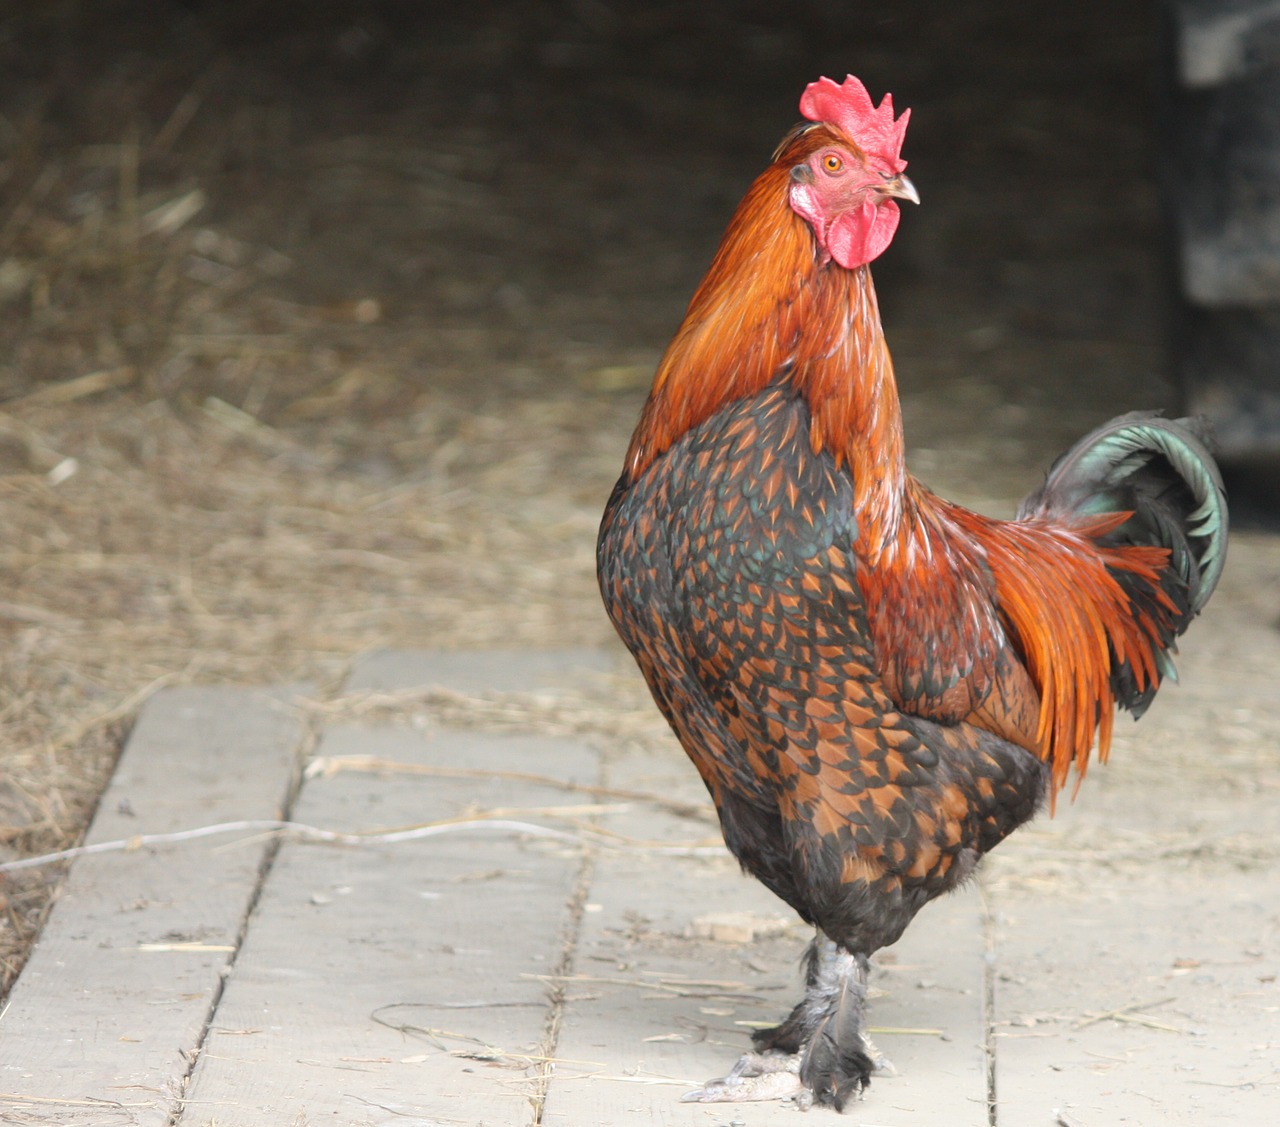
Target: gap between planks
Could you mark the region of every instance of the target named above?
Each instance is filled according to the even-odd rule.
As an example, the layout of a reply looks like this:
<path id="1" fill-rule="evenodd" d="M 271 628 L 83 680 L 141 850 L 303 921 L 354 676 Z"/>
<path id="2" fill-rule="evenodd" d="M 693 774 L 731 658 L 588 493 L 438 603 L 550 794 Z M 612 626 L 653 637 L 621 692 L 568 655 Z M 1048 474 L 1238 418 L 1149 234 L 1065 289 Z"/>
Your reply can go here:
<path id="1" fill-rule="evenodd" d="M 186 1061 L 186 1070 L 181 1078 L 179 1092 L 171 1102 L 170 1124 L 177 1126 L 182 1119 L 196 1066 L 207 1045 L 227 984 L 234 972 L 248 934 L 249 928 L 286 835 L 275 832 L 266 846 L 236 934 L 234 942 L 211 996 L 199 1034 Z M 296 759 L 281 806 L 280 821 L 290 822 L 305 779 L 305 767 L 316 749 L 323 726 L 323 718 L 314 712 L 304 722 L 305 726 L 296 753 Z"/>
<path id="2" fill-rule="evenodd" d="M 577 881 L 570 897 L 560 958 L 552 971 L 549 995 L 549 1007 L 540 1049 L 541 1058 L 533 1092 L 530 1097 L 533 1113 L 531 1127 L 542 1127 L 546 1098 L 553 1075 L 562 1024 L 566 1009 L 568 980 L 574 971 L 585 908 L 595 870 L 598 852 L 595 847 L 585 845 Z"/>

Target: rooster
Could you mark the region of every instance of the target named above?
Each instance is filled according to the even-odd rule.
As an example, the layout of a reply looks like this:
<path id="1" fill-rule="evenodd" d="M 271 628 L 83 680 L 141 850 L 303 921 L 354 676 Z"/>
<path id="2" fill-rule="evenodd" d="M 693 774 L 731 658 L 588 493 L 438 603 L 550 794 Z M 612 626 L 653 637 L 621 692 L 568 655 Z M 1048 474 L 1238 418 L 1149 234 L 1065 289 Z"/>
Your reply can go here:
<path id="1" fill-rule="evenodd" d="M 858 79 L 808 85 L 800 102 L 802 117 L 743 199 L 660 365 L 600 527 L 597 570 L 607 612 L 715 802 L 726 844 L 743 865 L 817 930 L 806 959 L 805 996 L 781 1025 L 755 1034 L 756 1047 L 728 1075 L 685 1097 L 706 1102 L 789 1097 L 842 1110 L 881 1063 L 863 1028 L 869 956 L 898 939 L 923 904 L 967 880 L 981 858 L 1085 769 L 1094 746 L 1105 759 L 1116 705 L 1140 715 L 1172 669 L 1173 644 L 1216 587 L 1225 557 L 1227 514 L 1221 480 L 1197 422 L 1135 412 L 1103 425 L 1060 458 L 1011 522 L 987 518 L 937 497 L 906 471 L 900 405 L 868 264 L 888 248 L 900 220 L 898 200 L 919 202 L 900 155 L 909 111 L 896 118 L 889 95 L 876 107 Z"/>

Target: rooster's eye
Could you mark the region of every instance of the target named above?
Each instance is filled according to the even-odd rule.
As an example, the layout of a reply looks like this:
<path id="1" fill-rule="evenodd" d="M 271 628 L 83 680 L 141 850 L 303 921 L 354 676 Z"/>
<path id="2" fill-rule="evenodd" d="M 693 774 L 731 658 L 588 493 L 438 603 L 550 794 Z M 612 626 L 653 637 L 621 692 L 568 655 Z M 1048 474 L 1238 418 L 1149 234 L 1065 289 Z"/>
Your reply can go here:
<path id="1" fill-rule="evenodd" d="M 825 171 L 830 174 L 838 173 L 843 167 L 844 161 L 837 155 L 832 153 L 826 155 L 822 161 L 822 166 Z"/>

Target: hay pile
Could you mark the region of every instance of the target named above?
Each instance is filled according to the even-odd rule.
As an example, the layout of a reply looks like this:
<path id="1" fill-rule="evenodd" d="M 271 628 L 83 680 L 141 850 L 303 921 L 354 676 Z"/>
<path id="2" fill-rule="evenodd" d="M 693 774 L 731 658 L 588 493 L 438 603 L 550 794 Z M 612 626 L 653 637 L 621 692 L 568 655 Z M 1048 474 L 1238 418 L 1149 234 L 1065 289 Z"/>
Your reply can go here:
<path id="1" fill-rule="evenodd" d="M 176 5 L 155 28 L 152 10 L 84 3 L 0 22 L 0 565 L 0 859 L 63 848 L 81 834 L 138 704 L 156 686 L 178 680 L 264 682 L 303 678 L 334 686 L 353 655 L 373 647 L 595 644 L 610 636 L 594 590 L 594 534 L 640 395 L 634 346 L 572 341 L 563 320 L 582 314 L 560 293 L 559 323 L 538 322 L 537 299 L 473 256 L 494 223 L 513 230 L 515 202 L 483 179 L 485 155 L 465 128 L 390 139 L 401 125 L 325 121 L 310 90 L 294 88 L 250 51 L 212 42 Z M 0 996 L 16 973 L 58 873 L 44 870 L 0 880 Z M 315 50 L 326 51 L 341 27 L 318 29 Z M 348 113 L 339 88 L 326 92 L 333 115 Z"/>

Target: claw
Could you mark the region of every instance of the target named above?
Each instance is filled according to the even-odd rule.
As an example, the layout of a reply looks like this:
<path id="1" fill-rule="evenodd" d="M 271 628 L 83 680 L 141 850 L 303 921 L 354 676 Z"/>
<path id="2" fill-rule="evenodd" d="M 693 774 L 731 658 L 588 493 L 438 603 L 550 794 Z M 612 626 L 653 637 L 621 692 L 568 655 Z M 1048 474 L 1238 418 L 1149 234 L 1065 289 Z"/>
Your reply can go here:
<path id="1" fill-rule="evenodd" d="M 799 1054 L 760 1053 L 748 1053 L 743 1055 L 725 1077 L 709 1081 L 704 1087 L 684 1094 L 681 1098 L 682 1102 L 752 1102 L 792 1098 L 802 1107 L 812 1102 L 812 1095 L 800 1080 L 799 1071 L 801 1058 Z"/>

